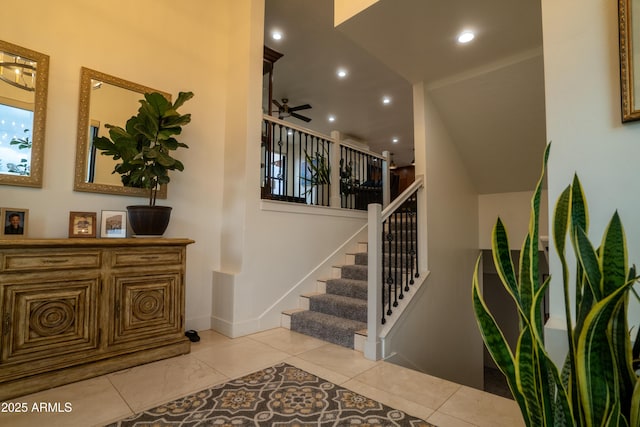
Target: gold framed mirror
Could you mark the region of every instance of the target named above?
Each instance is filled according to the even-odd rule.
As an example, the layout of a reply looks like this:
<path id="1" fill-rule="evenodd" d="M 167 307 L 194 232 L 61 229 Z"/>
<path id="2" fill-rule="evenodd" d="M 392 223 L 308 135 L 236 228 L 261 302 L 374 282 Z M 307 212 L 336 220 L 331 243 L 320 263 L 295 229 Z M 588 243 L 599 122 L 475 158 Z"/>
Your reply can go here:
<path id="1" fill-rule="evenodd" d="M 618 0 L 619 26 L 620 75 L 621 79 L 621 98 L 622 122 L 626 122 L 640 120 L 640 98 L 636 93 L 640 88 L 640 66 L 636 66 L 634 63 L 635 50 L 640 49 L 640 13 L 633 14 L 636 7 L 640 7 L 640 0 Z"/>
<path id="2" fill-rule="evenodd" d="M 108 132 L 104 125 L 109 124 L 125 127 L 126 121 L 137 112 L 140 106 L 139 101 L 144 93 L 158 92 L 164 95 L 167 99 L 171 100 L 170 94 L 90 69 L 81 67 L 79 113 L 77 135 L 76 162 L 74 181 L 74 190 L 78 191 L 144 197 L 148 197 L 149 189 L 126 187 L 121 183 L 119 174 L 112 174 L 116 162 L 111 157 L 101 155 L 93 145 L 92 141 L 97 136 L 108 136 Z M 156 197 L 166 199 L 167 191 L 166 186 L 162 185 Z"/>
<path id="3" fill-rule="evenodd" d="M 0 184 L 36 187 L 42 187 L 43 161 L 48 84 L 49 56 L 29 49 L 0 40 Z"/>

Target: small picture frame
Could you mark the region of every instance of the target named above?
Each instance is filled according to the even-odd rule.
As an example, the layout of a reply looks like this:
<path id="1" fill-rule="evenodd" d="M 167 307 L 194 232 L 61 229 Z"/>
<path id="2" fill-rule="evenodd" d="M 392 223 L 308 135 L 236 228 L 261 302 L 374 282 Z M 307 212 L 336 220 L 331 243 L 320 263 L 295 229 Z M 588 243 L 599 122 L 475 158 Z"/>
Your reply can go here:
<path id="1" fill-rule="evenodd" d="M 18 238 L 26 238 L 28 229 L 28 209 L 14 208 L 0 208 L 0 216 L 2 219 L 2 226 L 0 229 L 0 236 L 5 239 Z"/>
<path id="2" fill-rule="evenodd" d="M 69 238 L 80 238 L 84 237 L 89 238 L 96 238 L 96 212 L 70 212 L 69 217 Z"/>
<path id="3" fill-rule="evenodd" d="M 123 211 L 103 210 L 101 213 L 101 237 L 106 238 L 125 238 L 127 235 L 127 212 Z"/>

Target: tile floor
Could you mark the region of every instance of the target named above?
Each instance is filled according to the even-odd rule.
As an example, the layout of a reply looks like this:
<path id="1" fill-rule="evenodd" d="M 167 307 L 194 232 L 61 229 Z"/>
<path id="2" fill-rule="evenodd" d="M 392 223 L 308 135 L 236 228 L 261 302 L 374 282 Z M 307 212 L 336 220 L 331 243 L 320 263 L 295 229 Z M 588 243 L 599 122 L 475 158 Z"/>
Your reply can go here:
<path id="1" fill-rule="evenodd" d="M 375 362 L 365 359 L 361 353 L 280 328 L 232 339 L 212 331 L 200 331 L 201 341 L 193 344 L 190 354 L 159 361 L 21 397 L 10 402 L 25 402 L 30 409 L 34 404 L 59 402 L 63 411 L 66 403 L 70 404 L 69 412 L 47 413 L 0 413 L 0 425 L 10 427 L 26 426 L 79 427 L 103 425 L 176 398 L 280 362 L 285 362 L 386 404 L 428 421 L 440 427 L 518 427 L 524 425 L 518 408 L 514 401 L 394 365 L 383 361 Z"/>

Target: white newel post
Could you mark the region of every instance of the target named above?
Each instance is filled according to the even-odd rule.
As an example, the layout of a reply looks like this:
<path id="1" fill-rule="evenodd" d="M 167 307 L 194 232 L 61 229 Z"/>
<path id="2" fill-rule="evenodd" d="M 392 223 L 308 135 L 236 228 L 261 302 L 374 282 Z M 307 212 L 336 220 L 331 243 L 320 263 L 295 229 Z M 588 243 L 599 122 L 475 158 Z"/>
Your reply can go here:
<path id="1" fill-rule="evenodd" d="M 368 304 L 367 331 L 367 339 L 365 343 L 364 354 L 367 359 L 374 360 L 379 360 L 382 356 L 382 349 L 379 337 L 381 326 L 382 310 L 381 303 L 382 281 L 381 260 L 382 262 L 382 229 L 381 218 L 382 206 L 379 204 L 369 204 L 368 209 Z"/>

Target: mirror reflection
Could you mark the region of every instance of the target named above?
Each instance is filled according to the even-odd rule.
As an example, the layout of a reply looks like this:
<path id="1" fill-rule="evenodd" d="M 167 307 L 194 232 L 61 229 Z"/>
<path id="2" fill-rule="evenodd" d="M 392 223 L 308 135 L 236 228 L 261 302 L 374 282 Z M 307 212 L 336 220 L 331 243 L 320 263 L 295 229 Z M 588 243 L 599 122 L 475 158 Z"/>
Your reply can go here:
<path id="1" fill-rule="evenodd" d="M 108 130 L 104 125 L 109 124 L 125 127 L 127 120 L 136 113 L 140 105 L 139 101 L 144 93 L 152 92 L 156 90 L 90 69 L 83 67 L 81 71 L 80 103 L 79 110 L 78 135 L 74 190 L 83 191 L 147 197 L 148 190 L 123 186 L 119 174 L 113 174 L 114 167 L 117 162 L 110 157 L 101 155 L 93 145 L 94 138 L 98 136 L 108 136 Z M 166 187 L 162 186 L 158 194 L 158 198 L 166 198 Z M 162 92 L 168 99 L 172 98 L 169 94 Z"/>
<path id="2" fill-rule="evenodd" d="M 0 41 L 0 184 L 20 185 L 42 187 L 42 165 L 48 73 L 48 56 L 4 41 Z"/>

